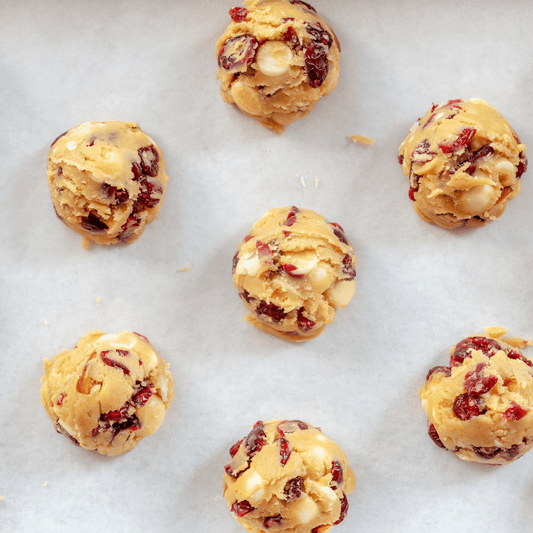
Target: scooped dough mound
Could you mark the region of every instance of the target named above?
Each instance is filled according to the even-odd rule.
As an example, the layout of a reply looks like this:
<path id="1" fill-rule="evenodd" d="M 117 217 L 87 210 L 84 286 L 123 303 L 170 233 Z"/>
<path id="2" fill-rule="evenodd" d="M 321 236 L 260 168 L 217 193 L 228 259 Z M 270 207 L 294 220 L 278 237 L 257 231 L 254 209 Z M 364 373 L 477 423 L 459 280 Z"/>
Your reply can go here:
<path id="1" fill-rule="evenodd" d="M 510 125 L 497 110 L 481 99 L 474 98 L 467 101 L 458 99 L 435 105 L 420 119 L 414 124 L 406 138 L 400 145 L 398 159 L 410 183 L 409 195 L 419 216 L 426 221 L 447 228 L 484 225 L 502 215 L 509 201 L 515 198 L 520 190 L 521 177 L 527 168 L 526 148 Z"/>
<path id="2" fill-rule="evenodd" d="M 258 421 L 249 434 L 230 448 L 231 461 L 225 468 L 223 479 L 225 497 L 233 515 L 251 533 L 275 531 L 295 533 L 326 533 L 335 525 L 343 521 L 348 511 L 347 495 L 355 489 L 355 477 L 341 448 L 322 433 L 320 429 L 301 421 L 274 420 L 266 422 Z"/>
<path id="3" fill-rule="evenodd" d="M 86 122 L 60 136 L 53 142 L 48 155 L 48 181 L 52 199 L 58 217 L 69 227 L 84 237 L 84 247 L 91 241 L 99 244 L 130 243 L 140 237 L 146 226 L 156 218 L 160 209 L 168 178 L 165 172 L 165 162 L 157 144 L 134 123 L 129 122 L 110 121 L 106 122 Z"/>
<path id="4" fill-rule="evenodd" d="M 92 331 L 81 338 L 76 347 L 59 353 L 52 360 L 44 359 L 45 373 L 42 380 L 41 402 L 58 432 L 66 436 L 75 444 L 89 450 L 96 450 L 100 453 L 113 456 L 132 450 L 141 440 L 155 432 L 162 423 L 166 412 L 173 399 L 173 381 L 167 365 L 155 351 L 146 337 L 137 333 L 124 332 L 117 334 L 105 334 L 100 331 Z"/>
<path id="5" fill-rule="evenodd" d="M 299 0 L 245 0 L 243 8 L 233 7 L 229 12 L 232 21 L 217 43 L 218 72 L 217 77 L 221 82 L 221 96 L 226 103 L 235 103 L 241 111 L 277 133 L 283 133 L 285 126 L 309 114 L 320 98 L 332 92 L 338 82 L 340 45 L 334 33 L 311 5 Z"/>
<path id="6" fill-rule="evenodd" d="M 451 451 L 464 460 L 497 465 L 510 463 L 525 454 L 533 445 L 533 360 L 523 355 L 517 348 L 532 343 L 515 339 L 501 339 L 507 330 L 501 328 L 486 328 L 486 334 L 467 337 L 450 350 L 450 366 L 437 366 L 429 371 L 424 385 L 418 393 L 428 417 L 429 435 L 437 446 Z"/>
<path id="7" fill-rule="evenodd" d="M 357 261 L 352 248 L 341 226 L 335 223 L 329 223 L 320 215 L 308 209 L 293 207 L 270 209 L 252 228 L 241 244 L 233 260 L 233 280 L 243 303 L 249 311 L 246 319 L 260 329 L 286 340 L 296 342 L 307 340 L 320 335 L 328 324 L 332 323 L 337 309 L 346 307 L 355 293 L 355 280 Z"/>

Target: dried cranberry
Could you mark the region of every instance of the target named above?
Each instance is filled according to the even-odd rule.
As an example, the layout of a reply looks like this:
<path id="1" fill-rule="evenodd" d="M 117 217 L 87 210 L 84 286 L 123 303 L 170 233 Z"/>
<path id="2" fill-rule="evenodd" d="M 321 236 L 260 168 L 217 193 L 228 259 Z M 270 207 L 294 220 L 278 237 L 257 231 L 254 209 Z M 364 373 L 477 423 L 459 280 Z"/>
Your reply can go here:
<path id="1" fill-rule="evenodd" d="M 138 154 L 142 162 L 140 162 L 143 173 L 148 176 L 153 177 L 157 176 L 159 170 L 158 166 L 159 158 L 159 154 L 155 148 L 153 144 L 147 147 L 143 147 L 138 150 Z"/>
<path id="2" fill-rule="evenodd" d="M 430 423 L 428 430 L 428 434 L 435 444 L 439 447 L 445 450 L 447 450 L 446 446 L 443 443 L 438 434 L 434 425 Z"/>
<path id="3" fill-rule="evenodd" d="M 304 422 L 297 420 L 284 420 L 279 423 L 277 427 L 277 431 L 282 437 L 287 433 L 293 433 L 297 431 L 309 429 L 309 425 Z"/>
<path id="4" fill-rule="evenodd" d="M 398 155 L 398 163 L 401 165 L 403 165 L 404 160 L 404 156 L 405 155 L 402 154 Z"/>
<path id="5" fill-rule="evenodd" d="M 486 393 L 492 389 L 498 381 L 497 376 L 493 375 L 483 376 L 486 367 L 486 363 L 478 363 L 476 367 L 465 375 L 464 383 L 465 390 L 472 395 L 480 395 Z"/>
<path id="6" fill-rule="evenodd" d="M 255 58 L 258 46 L 258 42 L 256 38 L 250 34 L 246 34 L 233 37 L 224 43 L 219 53 L 218 60 L 218 65 L 227 70 L 249 65 Z"/>
<path id="7" fill-rule="evenodd" d="M 129 407 L 128 403 L 125 403 L 120 409 L 112 411 L 110 411 L 101 415 L 100 419 L 105 421 L 114 420 L 119 420 L 123 419 L 127 417 Z"/>
<path id="8" fill-rule="evenodd" d="M 245 8 L 234 7 L 229 10 L 229 15 L 233 21 L 237 23 L 240 22 L 244 21 L 249 11 Z"/>
<path id="9" fill-rule="evenodd" d="M 139 181 L 139 193 L 132 208 L 133 213 L 137 213 L 145 208 L 153 208 L 159 203 L 160 199 L 152 196 L 154 193 L 158 194 L 162 194 L 162 188 L 157 184 L 150 183 L 145 177 Z"/>
<path id="10" fill-rule="evenodd" d="M 284 493 L 287 497 L 288 500 L 296 499 L 300 497 L 303 491 L 304 485 L 302 477 L 298 476 L 288 481 L 287 482 L 284 488 Z"/>
<path id="11" fill-rule="evenodd" d="M 445 154 L 449 154 L 454 153 L 459 150 L 468 146 L 472 140 L 477 130 L 473 128 L 464 128 L 455 141 L 443 143 L 439 145 L 439 149 Z"/>
<path id="12" fill-rule="evenodd" d="M 520 161 L 517 167 L 516 176 L 517 179 L 520 179 L 521 177 L 527 169 L 528 167 L 528 161 L 524 153 L 520 151 L 519 157 Z"/>
<path id="13" fill-rule="evenodd" d="M 516 421 L 522 418 L 528 414 L 528 410 L 522 407 L 514 401 L 511 401 L 511 407 L 504 412 L 502 414 L 503 419 L 506 420 Z"/>
<path id="14" fill-rule="evenodd" d="M 308 3 L 302 0 L 289 0 L 289 3 L 294 4 L 299 4 L 304 6 L 309 10 L 315 13 L 316 13 L 316 9 L 313 7 Z"/>
<path id="15" fill-rule="evenodd" d="M 256 312 L 261 315 L 265 315 L 270 317 L 274 322 L 279 322 L 284 319 L 287 315 L 282 308 L 279 307 L 272 303 L 268 303 L 262 300 L 259 305 L 256 309 Z"/>
<path id="16" fill-rule="evenodd" d="M 296 274 L 293 272 L 299 269 L 294 265 L 290 264 L 281 264 L 283 265 L 279 265 L 278 270 L 287 274 L 291 277 L 300 279 L 305 277 L 305 275 L 303 274 Z"/>
<path id="17" fill-rule="evenodd" d="M 261 241 L 257 239 L 256 244 L 259 260 L 263 263 L 269 265 L 273 265 L 273 255 L 271 250 L 269 246 Z"/>
<path id="18" fill-rule="evenodd" d="M 297 319 L 298 327 L 303 331 L 308 331 L 312 330 L 315 325 L 315 322 L 311 320 L 304 316 L 301 309 L 299 309 L 298 312 Z"/>
<path id="19" fill-rule="evenodd" d="M 509 448 L 502 451 L 501 457 L 507 461 L 511 461 L 515 459 L 520 453 L 520 450 L 519 445 L 514 444 Z"/>
<path id="20" fill-rule="evenodd" d="M 97 217 L 94 213 L 90 212 L 88 216 L 82 217 L 81 222 L 82 227 L 88 231 L 95 233 L 102 232 L 108 229 L 108 225 Z"/>
<path id="21" fill-rule="evenodd" d="M 329 64 L 327 56 L 328 50 L 324 44 L 314 41 L 313 41 L 306 47 L 304 55 L 306 72 L 309 84 L 313 88 L 318 88 L 323 84 L 327 77 L 329 70 Z"/>
<path id="22" fill-rule="evenodd" d="M 58 433 L 62 434 L 71 440 L 76 446 L 80 446 L 79 441 L 62 427 L 58 421 L 56 421 L 54 425 L 55 428 Z"/>
<path id="23" fill-rule="evenodd" d="M 489 460 L 494 458 L 495 457 L 501 452 L 501 448 L 493 448 L 473 447 L 473 449 L 476 455 L 483 459 Z"/>
<path id="24" fill-rule="evenodd" d="M 356 276 L 356 271 L 354 266 L 352 260 L 351 256 L 348 254 L 346 254 L 343 259 L 343 268 L 342 272 L 348 276 L 347 280 L 351 280 L 355 278 Z"/>
<path id="25" fill-rule="evenodd" d="M 235 514 L 236 516 L 240 518 L 251 512 L 255 510 L 247 500 L 244 500 L 240 502 L 234 502 L 231 508 L 231 512 Z"/>
<path id="26" fill-rule="evenodd" d="M 436 154 L 430 150 L 430 143 L 427 138 L 418 143 L 416 147 L 413 151 L 411 157 L 413 163 L 422 164 L 426 163 L 432 160 Z"/>
<path id="27" fill-rule="evenodd" d="M 57 399 L 56 405 L 60 406 L 64 403 L 63 402 L 65 396 L 62 392 L 59 396 L 58 401 Z"/>
<path id="28" fill-rule="evenodd" d="M 154 393 L 154 391 L 151 386 L 147 386 L 142 388 L 132 397 L 132 401 L 134 405 L 139 407 L 144 406 L 149 399 Z"/>
<path id="29" fill-rule="evenodd" d="M 122 370 L 124 374 L 128 375 L 130 374 L 130 370 L 122 363 L 109 358 L 107 355 L 111 350 L 101 351 L 100 356 L 101 358 L 104 363 L 109 366 L 115 368 Z"/>
<path id="30" fill-rule="evenodd" d="M 333 38 L 331 34 L 318 22 L 313 23 L 305 22 L 306 30 L 312 37 L 314 42 L 322 44 L 326 46 L 328 50 L 332 46 L 333 42 Z"/>
<path id="31" fill-rule="evenodd" d="M 282 520 L 282 516 L 281 515 L 276 515 L 278 516 L 264 518 L 263 525 L 264 529 L 268 529 L 272 526 L 277 526 L 281 525 Z"/>
<path id="32" fill-rule="evenodd" d="M 455 400 L 453 407 L 453 411 L 456 416 L 462 420 L 469 420 L 486 412 L 486 407 L 482 399 L 477 396 L 465 393 L 458 396 Z"/>
<path id="33" fill-rule="evenodd" d="M 244 440 L 245 439 L 241 439 L 235 443 L 230 449 L 229 452 L 232 458 L 235 456 L 239 449 L 241 444 Z"/>
<path id="34" fill-rule="evenodd" d="M 288 440 L 282 437 L 279 438 L 275 441 L 279 442 L 280 448 L 280 461 L 283 467 L 284 466 L 285 466 L 289 458 L 291 453 L 291 449 L 290 444 Z"/>
<path id="35" fill-rule="evenodd" d="M 66 132 L 65 132 L 60 135 L 52 142 L 50 146 L 52 147 L 61 137 L 65 136 L 68 132 L 67 130 Z"/>
<path id="36" fill-rule="evenodd" d="M 499 350 L 501 350 L 500 344 L 495 340 L 484 337 L 468 337 L 457 344 L 453 353 L 450 358 L 450 366 L 457 366 L 463 363 L 465 358 L 471 357 L 471 351 L 474 350 L 481 351 L 486 356 L 490 358 Z"/>
<path id="37" fill-rule="evenodd" d="M 340 514 L 338 520 L 333 523 L 333 525 L 337 525 L 342 522 L 345 518 L 347 514 L 349 506 L 347 498 L 345 494 L 343 494 L 343 496 L 340 501 L 341 505 L 341 507 Z"/>
<path id="38" fill-rule="evenodd" d="M 334 228 L 333 232 L 340 242 L 347 245 L 351 245 L 350 244 L 344 232 L 343 228 L 339 225 L 335 223 L 330 223 Z"/>
<path id="39" fill-rule="evenodd" d="M 283 233 L 286 238 L 287 238 L 291 235 L 291 231 L 286 230 L 282 230 Z"/>
<path id="40" fill-rule="evenodd" d="M 128 217 L 126 222 L 121 227 L 122 232 L 119 238 L 123 239 L 127 239 L 131 234 L 133 229 L 141 224 L 141 219 L 137 215 L 133 214 Z"/>
<path id="41" fill-rule="evenodd" d="M 250 304 L 256 299 L 249 295 L 248 291 L 244 290 L 244 292 L 243 293 L 239 293 L 239 296 L 243 299 L 249 304 Z"/>
<path id="42" fill-rule="evenodd" d="M 137 332 L 132 332 L 142 340 L 147 343 L 150 344 L 150 343 L 149 339 L 145 336 Z"/>
<path id="43" fill-rule="evenodd" d="M 430 379 L 435 373 L 444 373 L 447 377 L 451 376 L 451 370 L 449 367 L 443 366 L 436 366 L 429 370 L 429 371 L 426 377 L 426 381 Z"/>
<path id="44" fill-rule="evenodd" d="M 289 26 L 285 32 L 283 34 L 283 38 L 285 42 L 287 42 L 295 47 L 299 47 L 300 45 L 300 41 L 297 33 L 292 26 Z"/>
<path id="45" fill-rule="evenodd" d="M 340 485 L 343 481 L 343 470 L 341 465 L 338 461 L 334 460 L 332 463 L 331 471 L 332 475 L 332 480 L 331 480 L 336 486 Z"/>
<path id="46" fill-rule="evenodd" d="M 296 215 L 299 211 L 298 207 L 292 206 L 291 210 L 290 210 L 286 220 L 283 225 L 286 226 L 291 226 L 295 223 L 297 218 Z"/>
<path id="47" fill-rule="evenodd" d="M 116 436 L 116 435 L 122 431 L 126 430 L 137 431 L 141 428 L 140 422 L 136 415 L 131 415 L 133 416 L 127 418 L 124 422 L 120 422 L 116 423 L 111 426 L 112 436 L 112 441 Z"/>
<path id="48" fill-rule="evenodd" d="M 234 256 L 233 258 L 232 267 L 232 275 L 235 274 L 237 265 L 239 261 L 239 256 L 238 258 L 239 252 L 237 251 Z"/>
<path id="49" fill-rule="evenodd" d="M 102 189 L 105 195 L 111 198 L 115 199 L 114 205 L 120 205 L 126 202 L 129 198 L 129 192 L 125 189 L 119 189 L 106 183 L 102 183 Z"/>
<path id="50" fill-rule="evenodd" d="M 264 426 L 262 422 L 259 422 L 252 430 L 248 435 L 245 440 L 245 452 L 248 457 L 251 458 L 261 450 L 264 445 L 266 441 L 266 435 L 264 431 Z"/>
<path id="51" fill-rule="evenodd" d="M 508 357 L 512 359 L 518 359 L 522 361 L 528 365 L 528 366 L 533 367 L 533 361 L 527 358 L 523 355 L 516 351 L 509 348 L 507 348 L 506 351 Z"/>

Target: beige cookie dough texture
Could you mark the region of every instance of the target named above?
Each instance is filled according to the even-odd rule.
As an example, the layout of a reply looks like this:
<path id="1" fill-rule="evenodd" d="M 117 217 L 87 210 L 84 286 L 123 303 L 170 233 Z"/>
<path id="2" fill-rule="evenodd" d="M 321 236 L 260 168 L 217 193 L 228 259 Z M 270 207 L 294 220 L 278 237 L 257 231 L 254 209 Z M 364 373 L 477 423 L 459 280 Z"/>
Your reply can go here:
<path id="1" fill-rule="evenodd" d="M 524 455 L 533 445 L 533 360 L 522 354 L 517 348 L 532 344 L 530 340 L 503 338 L 507 330 L 500 328 L 486 328 L 485 334 L 478 334 L 463 340 L 450 350 L 450 367 L 437 367 L 429 372 L 425 383 L 418 393 L 428 418 L 429 434 L 437 445 L 453 452 L 463 460 L 496 465 L 507 464 Z M 468 418 L 463 411 L 469 404 L 481 414 Z M 480 379 L 485 381 L 484 389 L 482 383 Z"/>
<path id="2" fill-rule="evenodd" d="M 243 9 L 247 16 L 241 21 L 232 21 L 215 46 L 219 65 L 217 76 L 221 83 L 221 94 L 224 101 L 230 104 L 234 103 L 241 111 L 277 133 L 283 133 L 285 126 L 308 115 L 320 98 L 332 92 L 338 82 L 340 45 L 333 31 L 307 2 L 280 0 L 245 0 Z"/>
<path id="3" fill-rule="evenodd" d="M 454 228 L 462 226 L 481 226 L 501 216 L 510 200 L 514 199 L 520 191 L 520 178 L 527 168 L 526 148 L 510 125 L 497 110 L 481 99 L 474 98 L 466 101 L 459 99 L 435 105 L 415 123 L 399 149 L 399 161 L 410 182 L 410 197 L 414 202 L 414 209 L 423 220 L 447 228 Z"/>
<path id="4" fill-rule="evenodd" d="M 325 533 L 345 518 L 348 510 L 347 496 L 355 487 L 355 476 L 342 449 L 322 433 L 320 429 L 301 421 L 272 420 L 267 422 L 257 422 L 250 434 L 234 445 L 230 451 L 233 460 L 225 467 L 223 479 L 224 495 L 234 516 L 249 532 L 286 531 L 292 533 Z"/>
<path id="5" fill-rule="evenodd" d="M 126 331 L 118 334 L 106 334 L 101 331 L 92 331 L 81 338 L 76 347 L 59 353 L 52 360 L 44 359 L 45 374 L 42 379 L 41 402 L 58 431 L 83 448 L 111 456 L 115 456 L 131 450 L 144 438 L 155 432 L 161 425 L 174 396 L 173 381 L 167 365 L 143 335 Z"/>
<path id="6" fill-rule="evenodd" d="M 52 200 L 58 217 L 69 227 L 84 237 L 83 244 L 85 248 L 90 240 L 99 244 L 131 243 L 139 238 L 148 224 L 155 220 L 160 209 L 168 178 L 165 172 L 165 162 L 159 146 L 135 123 L 115 121 L 101 122 L 86 122 L 60 136 L 52 144 L 48 156 L 48 181 Z"/>
<path id="7" fill-rule="evenodd" d="M 260 329 L 286 340 L 296 342 L 304 341 L 320 335 L 328 324 L 332 323 L 337 309 L 346 307 L 354 295 L 357 259 L 342 227 L 335 223 L 329 223 L 320 215 L 309 209 L 300 209 L 293 207 L 271 209 L 255 223 L 240 245 L 233 259 L 233 281 L 245 306 L 249 312 L 245 319 Z"/>

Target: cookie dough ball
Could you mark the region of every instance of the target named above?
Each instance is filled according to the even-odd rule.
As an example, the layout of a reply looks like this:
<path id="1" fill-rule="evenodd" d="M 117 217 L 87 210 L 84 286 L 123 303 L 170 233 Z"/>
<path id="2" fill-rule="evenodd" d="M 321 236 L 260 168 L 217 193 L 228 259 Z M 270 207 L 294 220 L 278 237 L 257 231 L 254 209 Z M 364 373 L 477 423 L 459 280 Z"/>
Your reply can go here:
<path id="1" fill-rule="evenodd" d="M 435 105 L 420 119 L 415 123 L 400 147 L 398 159 L 410 183 L 409 195 L 419 216 L 426 221 L 447 228 L 453 228 L 461 226 L 481 226 L 502 215 L 508 204 L 520 191 L 520 178 L 527 168 L 526 148 L 508 122 L 492 107 L 485 101 L 476 98 L 465 101 L 458 99 Z"/>
<path id="2" fill-rule="evenodd" d="M 233 7 L 229 12 L 232 22 L 216 44 L 218 63 L 218 78 L 221 82 L 221 93 L 225 103 L 235 103 L 240 110 L 277 133 L 283 133 L 285 126 L 309 114 L 319 99 L 333 91 L 338 81 L 340 45 L 332 30 L 308 3 L 298 0 L 244 0 L 244 8 Z"/>
<path id="3" fill-rule="evenodd" d="M 354 295 L 357 260 L 342 227 L 335 223 L 328 223 L 322 216 L 308 209 L 300 209 L 292 207 L 270 209 L 252 228 L 241 244 L 233 260 L 233 282 L 238 290 L 242 301 L 250 313 L 244 318 L 260 329 L 286 340 L 298 342 L 313 338 L 321 334 L 327 325 L 333 322 L 336 309 L 346 307 Z"/>
<path id="4" fill-rule="evenodd" d="M 61 351 L 52 360 L 44 359 L 45 374 L 42 380 L 41 402 L 58 432 L 63 434 L 76 444 L 86 449 L 113 456 L 132 450 L 141 440 L 155 432 L 162 423 L 166 412 L 173 399 L 173 382 L 168 367 L 144 336 L 137 333 L 123 332 L 119 334 L 105 334 L 100 331 L 93 331 L 83 336 L 74 349 Z"/>
<path id="5" fill-rule="evenodd" d="M 507 330 L 500 328 L 486 328 L 486 334 L 468 337 L 451 348 L 450 366 L 437 366 L 429 371 L 424 385 L 418 393 L 428 417 L 429 435 L 437 446 L 453 452 L 463 460 L 496 465 L 507 464 L 522 456 L 533 446 L 533 360 L 521 354 L 518 348 L 532 343 L 518 339 L 501 339 Z"/>
<path id="6" fill-rule="evenodd" d="M 341 448 L 322 433 L 320 429 L 301 421 L 273 420 L 266 422 L 257 422 L 251 432 L 230 448 L 231 462 L 225 466 L 224 480 L 224 495 L 233 515 L 249 532 L 286 531 L 292 533 L 326 533 L 335 525 L 343 521 L 348 511 L 348 501 L 346 495 L 352 492 L 355 486 L 355 477 Z"/>
<path id="7" fill-rule="evenodd" d="M 131 243 L 141 236 L 146 226 L 156 218 L 159 212 L 168 177 L 165 173 L 165 163 L 158 145 L 134 123 L 128 122 L 109 121 L 105 122 L 85 122 L 54 140 L 48 155 L 48 181 L 52 199 L 58 217 L 69 227 L 84 237 L 84 248 L 90 240 L 100 244 Z"/>

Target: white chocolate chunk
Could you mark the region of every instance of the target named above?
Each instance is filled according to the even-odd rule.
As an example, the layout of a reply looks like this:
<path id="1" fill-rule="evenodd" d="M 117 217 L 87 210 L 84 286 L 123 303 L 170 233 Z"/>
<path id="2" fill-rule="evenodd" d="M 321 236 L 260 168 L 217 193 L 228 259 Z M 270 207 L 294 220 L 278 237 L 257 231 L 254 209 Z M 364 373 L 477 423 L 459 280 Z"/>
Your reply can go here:
<path id="1" fill-rule="evenodd" d="M 283 74 L 288 70 L 292 56 L 292 52 L 289 46 L 285 43 L 281 41 L 266 41 L 258 50 L 256 58 L 258 68 L 265 76 L 279 76 Z"/>
<path id="2" fill-rule="evenodd" d="M 354 295 L 356 286 L 354 279 L 349 281 L 341 281 L 334 284 L 326 293 L 328 297 L 330 302 L 333 306 L 341 308 L 345 308 L 348 304 Z"/>
<path id="3" fill-rule="evenodd" d="M 463 193 L 461 199 L 463 208 L 468 212 L 472 214 L 481 214 L 492 205 L 492 197 L 494 193 L 494 188 L 486 184 L 476 186 L 469 190 Z"/>

